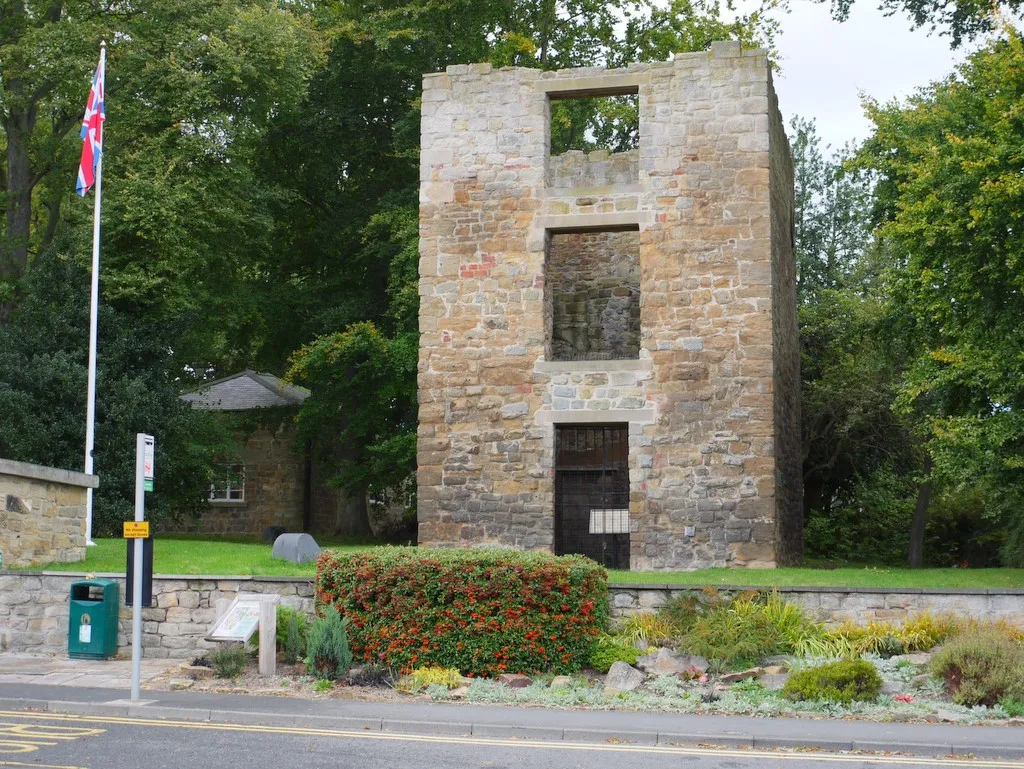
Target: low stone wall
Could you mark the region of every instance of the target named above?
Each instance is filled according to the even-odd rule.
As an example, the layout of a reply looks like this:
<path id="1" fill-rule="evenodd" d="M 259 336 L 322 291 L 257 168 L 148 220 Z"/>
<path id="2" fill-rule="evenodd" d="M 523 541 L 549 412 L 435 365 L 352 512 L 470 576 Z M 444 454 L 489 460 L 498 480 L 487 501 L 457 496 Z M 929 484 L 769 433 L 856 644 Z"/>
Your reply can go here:
<path id="1" fill-rule="evenodd" d="M 899 621 L 920 613 L 949 614 L 988 620 L 1005 620 L 1024 627 L 1024 589 L 980 589 L 974 590 L 801 587 L 778 587 L 778 591 L 786 601 L 803 607 L 817 620 L 833 625 L 848 621 L 863 625 L 875 621 Z M 646 610 L 655 610 L 677 595 L 698 590 L 700 586 L 650 585 L 641 587 L 626 585 L 610 585 L 610 613 L 613 618 L 620 618 Z M 722 593 L 731 594 L 752 589 L 748 586 L 721 586 L 716 588 Z"/>
<path id="2" fill-rule="evenodd" d="M 282 595 L 281 603 L 308 613 L 313 611 L 313 585 L 310 579 L 299 577 L 263 578 L 259 577 L 171 576 L 153 577 L 153 606 L 143 610 L 143 656 L 147 658 L 189 658 L 218 644 L 203 640 L 215 621 L 218 599 L 234 599 L 239 592 Z M 69 585 L 84 577 L 83 573 L 25 572 L 0 572 L 0 647 L 12 651 L 63 654 L 67 652 Z M 96 576 L 118 579 L 121 584 L 121 609 L 118 639 L 119 653 L 130 655 L 131 609 L 124 606 L 124 575 L 109 574 Z"/>
<path id="3" fill-rule="evenodd" d="M 281 603 L 312 615 L 314 608 L 313 580 L 299 577 L 169 576 L 155 576 L 153 584 L 154 606 L 143 610 L 143 657 L 187 659 L 217 645 L 203 639 L 215 620 L 218 600 L 234 598 L 239 592 L 281 595 Z M 1003 619 L 1024 626 L 1024 589 L 996 590 L 904 590 L 794 587 L 778 589 L 787 601 L 801 605 L 822 621 L 838 623 L 848 619 L 861 624 L 876 620 L 896 620 L 927 611 L 988 619 Z M 25 572 L 0 571 L 0 650 L 66 655 L 68 627 L 68 597 L 70 583 L 86 576 L 81 573 Z M 610 614 L 616 619 L 644 610 L 656 609 L 671 597 L 700 587 L 672 585 L 635 586 L 612 584 L 609 590 Z M 118 639 L 119 653 L 129 655 L 131 610 L 122 606 Z M 750 588 L 732 586 L 718 588 L 726 594 Z M 123 603 L 123 575 L 107 574 L 121 582 Z"/>
<path id="4" fill-rule="evenodd" d="M 92 475 L 0 458 L 0 556 L 4 565 L 20 567 L 56 562 L 75 562 L 85 559 L 86 539 L 86 510 L 87 488 L 98 488 L 98 478 Z"/>

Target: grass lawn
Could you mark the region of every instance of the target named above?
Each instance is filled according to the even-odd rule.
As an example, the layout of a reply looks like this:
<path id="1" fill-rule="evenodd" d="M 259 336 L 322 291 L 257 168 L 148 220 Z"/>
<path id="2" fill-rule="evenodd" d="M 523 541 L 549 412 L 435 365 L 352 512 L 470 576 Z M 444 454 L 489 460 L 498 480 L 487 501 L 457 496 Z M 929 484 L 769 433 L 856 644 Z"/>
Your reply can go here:
<path id="1" fill-rule="evenodd" d="M 848 566 L 841 568 L 785 568 L 772 570 L 710 569 L 687 572 L 643 572 L 609 571 L 610 581 L 619 583 L 713 585 L 876 587 L 909 588 L 1024 588 L 1024 569 L 929 569 L 913 570 L 888 567 Z M 271 548 L 256 539 L 230 538 L 209 539 L 197 536 L 176 535 L 157 538 L 154 544 L 154 571 L 158 574 L 204 574 L 227 575 L 314 576 L 314 564 L 297 565 L 271 558 Z M 124 573 L 126 554 L 125 539 L 98 539 L 96 546 L 89 548 L 84 562 L 53 564 L 33 568 L 55 571 L 84 571 L 96 573 Z M 353 551 L 367 548 L 372 545 L 327 539 L 320 542 L 327 548 Z"/>

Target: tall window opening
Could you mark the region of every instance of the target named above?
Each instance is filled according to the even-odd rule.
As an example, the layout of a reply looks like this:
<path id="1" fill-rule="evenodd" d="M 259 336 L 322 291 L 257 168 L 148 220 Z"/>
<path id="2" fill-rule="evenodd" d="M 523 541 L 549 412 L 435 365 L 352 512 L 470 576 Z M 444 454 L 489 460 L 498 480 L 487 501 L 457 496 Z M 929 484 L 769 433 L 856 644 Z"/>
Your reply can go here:
<path id="1" fill-rule="evenodd" d="M 640 298 L 639 231 L 635 229 L 614 231 L 572 231 L 551 233 L 548 240 L 545 276 L 546 305 L 548 312 L 549 341 L 547 359 L 557 361 L 637 359 L 640 351 Z"/>

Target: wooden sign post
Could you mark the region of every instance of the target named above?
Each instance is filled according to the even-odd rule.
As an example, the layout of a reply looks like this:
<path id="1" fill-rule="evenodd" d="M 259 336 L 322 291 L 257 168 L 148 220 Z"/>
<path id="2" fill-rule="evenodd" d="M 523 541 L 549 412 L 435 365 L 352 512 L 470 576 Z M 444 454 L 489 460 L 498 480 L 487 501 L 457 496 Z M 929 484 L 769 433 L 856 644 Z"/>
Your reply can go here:
<path id="1" fill-rule="evenodd" d="M 277 605 L 281 596 L 274 594 L 262 594 L 244 593 L 237 596 L 218 619 L 206 637 L 206 640 L 247 642 L 258 628 L 259 673 L 266 676 L 273 675 L 276 671 L 276 629 Z"/>

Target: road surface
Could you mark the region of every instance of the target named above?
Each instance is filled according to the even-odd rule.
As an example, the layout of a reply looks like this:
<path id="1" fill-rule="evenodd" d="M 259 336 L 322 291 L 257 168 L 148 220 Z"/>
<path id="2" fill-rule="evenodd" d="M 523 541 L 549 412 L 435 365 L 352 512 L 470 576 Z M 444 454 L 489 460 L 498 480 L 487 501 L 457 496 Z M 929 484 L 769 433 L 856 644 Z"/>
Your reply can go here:
<path id="1" fill-rule="evenodd" d="M 629 745 L 621 743 L 595 744 L 433 736 L 145 719 L 0 711 L 0 767 L 32 767 L 39 769 L 323 769 L 339 767 L 358 769 L 634 769 L 905 769 L 968 767 L 979 769 L 1024 769 L 1024 762 L 959 758 L 915 758 L 803 752 L 795 753 L 687 747 Z"/>

